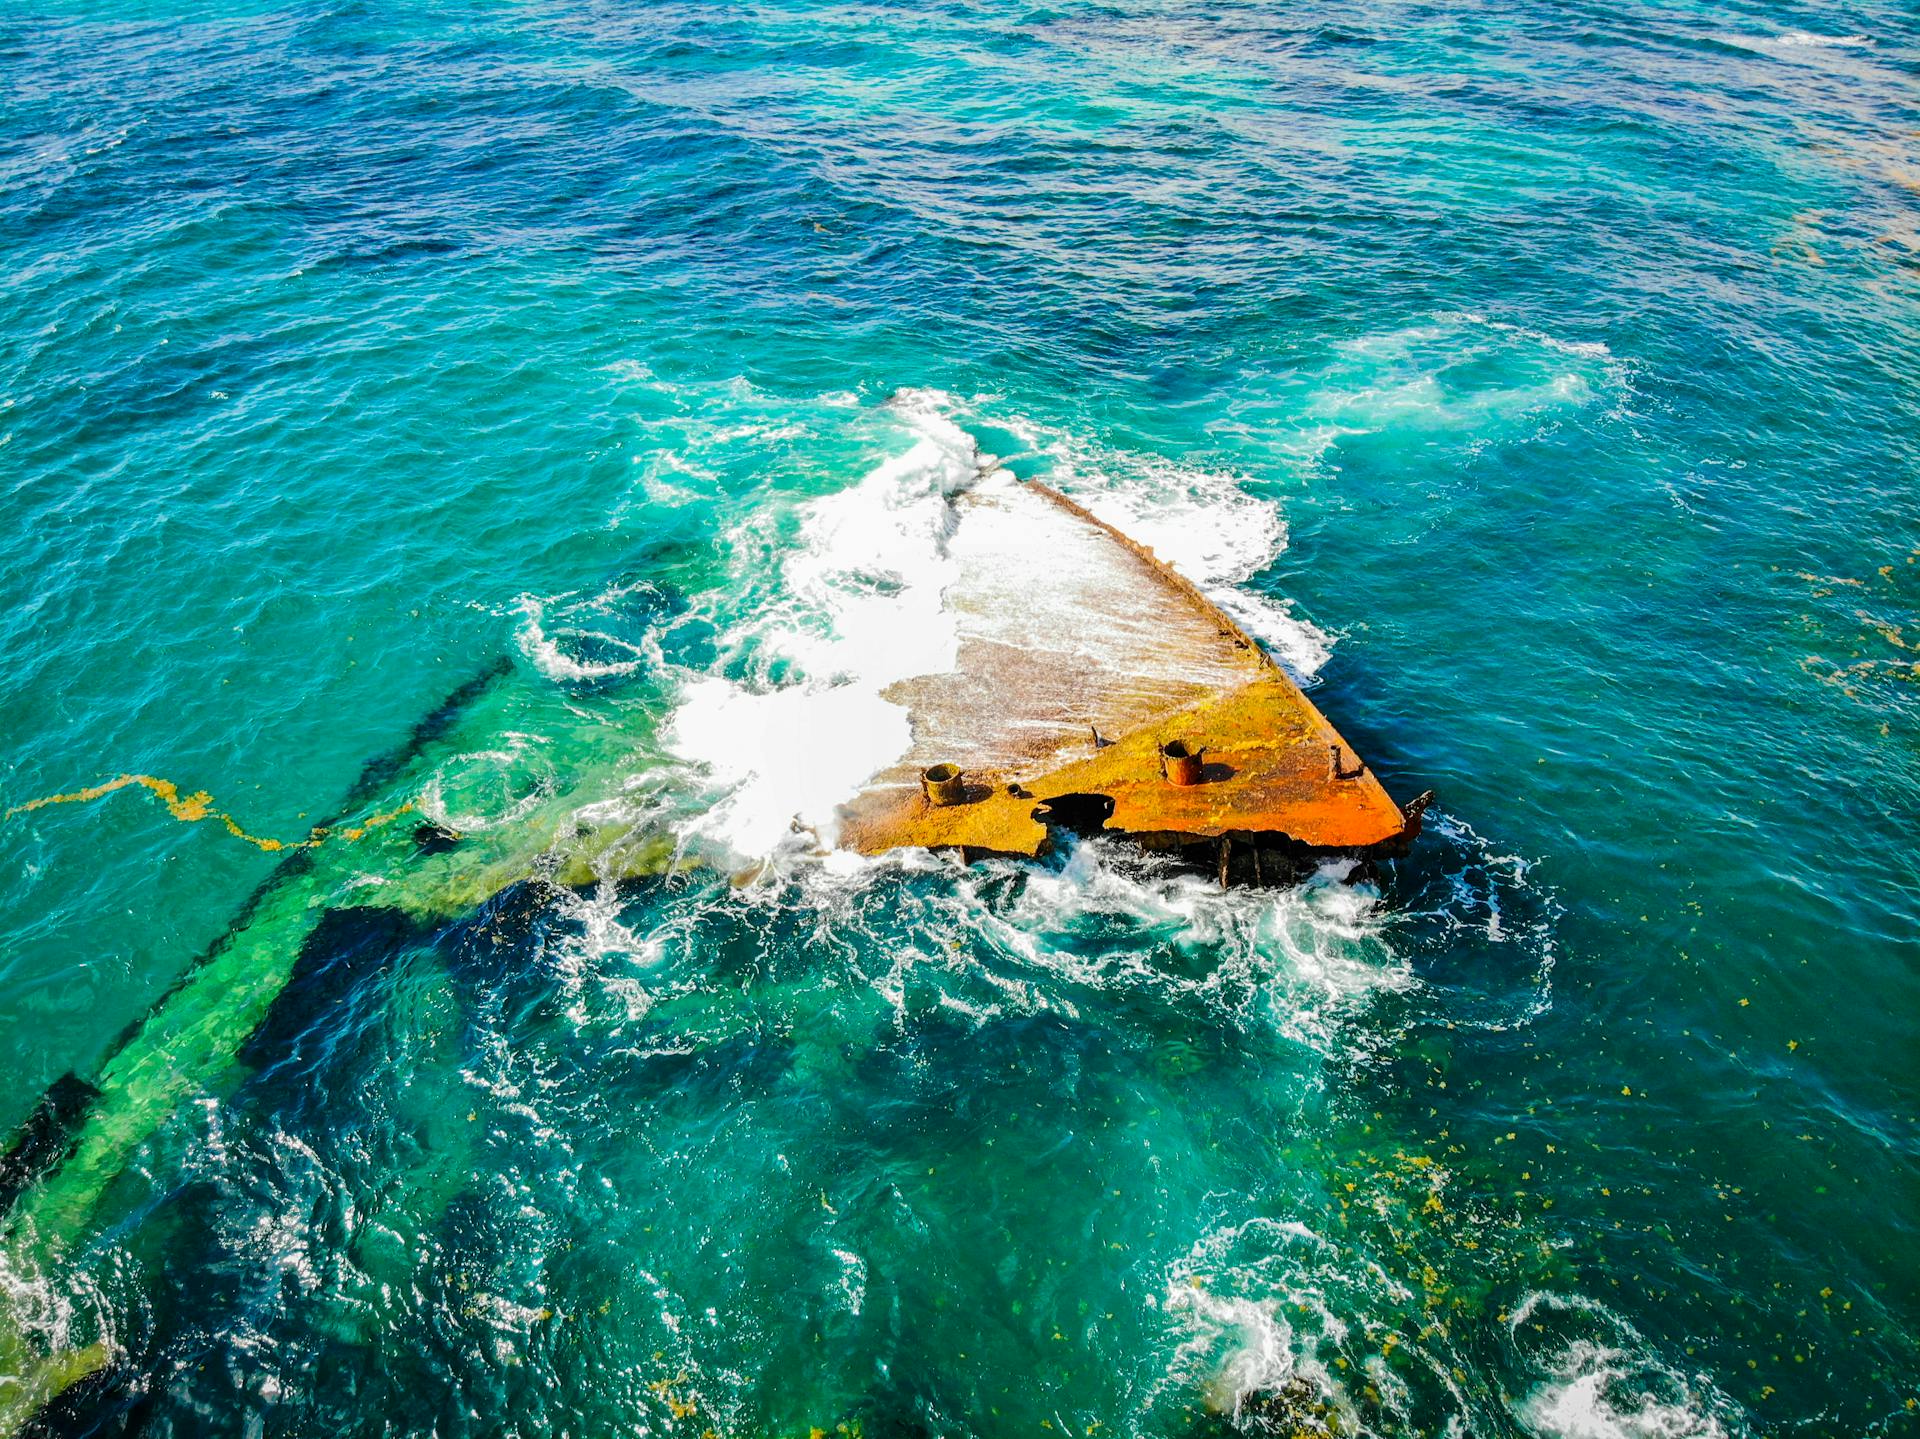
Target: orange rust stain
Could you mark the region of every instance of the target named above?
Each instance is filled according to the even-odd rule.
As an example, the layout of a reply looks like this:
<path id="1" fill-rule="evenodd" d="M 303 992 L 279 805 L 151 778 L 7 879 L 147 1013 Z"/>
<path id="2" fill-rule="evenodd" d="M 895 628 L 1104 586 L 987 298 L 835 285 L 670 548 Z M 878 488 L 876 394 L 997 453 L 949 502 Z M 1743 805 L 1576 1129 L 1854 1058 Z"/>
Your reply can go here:
<path id="1" fill-rule="evenodd" d="M 5 819 L 53 805 L 91 802 L 133 785 L 142 787 L 160 799 L 174 819 L 193 824 L 210 818 L 218 820 L 229 834 L 265 852 L 313 849 L 335 837 L 353 841 L 415 809 L 411 802 L 372 816 L 358 826 L 329 827 L 317 825 L 304 840 L 288 841 L 249 834 L 231 814 L 214 808 L 211 794 L 204 790 L 183 795 L 175 782 L 144 774 L 123 774 L 101 784 L 76 791 L 42 797 L 8 808 Z"/>
<path id="2" fill-rule="evenodd" d="M 953 689 L 979 714 L 1008 716 L 1001 744 L 972 746 L 979 758 L 966 772 L 966 803 L 934 807 L 914 782 L 922 757 L 881 772 L 843 809 L 839 843 L 867 854 L 909 846 L 1031 857 L 1047 843 L 1044 803 L 1068 795 L 1099 795 L 1113 802 L 1104 828 L 1162 847 L 1221 839 L 1281 842 L 1334 851 L 1373 850 L 1412 835 L 1418 812 L 1401 810 L 1328 721 L 1259 645 L 1195 587 L 1149 550 L 1063 495 L 1033 480 L 1024 488 L 1119 546 L 1139 563 L 1139 612 L 1160 618 L 1165 650 L 1189 659 L 1191 674 L 1211 676 L 1196 698 L 1176 700 L 1158 714 L 1128 694 L 1126 641 L 1115 646 L 1113 682 L 1096 687 L 1086 742 L 1034 747 L 1022 737 L 1031 730 L 1025 669 L 991 647 L 976 659 L 963 648 L 956 675 L 899 687 L 887 697 L 907 704 L 915 730 L 915 755 L 934 752 L 955 715 L 936 699 Z M 1170 784 L 1161 771 L 1159 746 L 1174 739 L 1205 752 L 1200 784 Z M 1095 637 L 1088 651 L 1098 665 L 1100 613 L 1065 612 L 1058 621 Z"/>
<path id="3" fill-rule="evenodd" d="M 1277 674 L 1161 718 L 1044 774 L 969 773 L 967 804 L 935 807 L 918 791 L 871 792 L 848 807 L 841 842 L 866 854 L 907 846 L 1033 856 L 1046 844 L 1047 827 L 1034 811 L 1050 799 L 1077 794 L 1105 795 L 1114 805 L 1104 829 L 1163 844 L 1264 837 L 1332 850 L 1362 850 L 1394 841 L 1406 827 L 1406 817 L 1356 755 L 1290 681 Z M 1190 787 L 1169 783 L 1160 770 L 1158 747 L 1172 739 L 1205 748 L 1201 782 Z"/>

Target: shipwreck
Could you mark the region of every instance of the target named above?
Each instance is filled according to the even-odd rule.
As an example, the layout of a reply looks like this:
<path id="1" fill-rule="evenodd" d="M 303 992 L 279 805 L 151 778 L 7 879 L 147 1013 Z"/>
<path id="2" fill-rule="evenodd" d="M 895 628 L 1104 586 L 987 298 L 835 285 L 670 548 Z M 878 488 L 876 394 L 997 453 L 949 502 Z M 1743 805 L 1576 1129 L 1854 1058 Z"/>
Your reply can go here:
<path id="1" fill-rule="evenodd" d="M 897 682 L 884 695 L 907 710 L 912 738 L 906 753 L 869 779 L 841 810 L 838 843 L 868 855 L 914 846 L 972 858 L 1037 856 L 1059 831 L 1118 834 L 1218 872 L 1221 883 L 1279 881 L 1324 858 L 1398 856 L 1416 839 L 1431 792 L 1400 806 L 1275 659 L 1213 602 L 1149 550 L 1056 490 L 1002 470 L 958 493 L 948 553 L 959 575 L 944 597 L 958 624 L 958 649 L 952 668 Z"/>

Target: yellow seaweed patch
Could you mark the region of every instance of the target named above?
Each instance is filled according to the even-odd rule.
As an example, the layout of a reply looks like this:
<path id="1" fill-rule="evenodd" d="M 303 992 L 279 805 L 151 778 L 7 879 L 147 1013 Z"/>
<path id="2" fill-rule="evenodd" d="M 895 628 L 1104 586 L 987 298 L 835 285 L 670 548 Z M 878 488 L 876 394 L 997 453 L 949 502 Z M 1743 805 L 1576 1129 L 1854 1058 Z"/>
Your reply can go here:
<path id="1" fill-rule="evenodd" d="M 1887 564 L 1877 567 L 1873 580 L 1795 572 L 1815 599 L 1831 598 L 1840 587 L 1861 591 L 1860 598 L 1871 600 L 1873 607 L 1855 606 L 1850 613 L 1860 627 L 1849 634 L 1827 626 L 1817 614 L 1803 615 L 1798 626 L 1815 642 L 1844 647 L 1847 653 L 1840 659 L 1816 652 L 1802 656 L 1799 668 L 1821 683 L 1835 687 L 1848 698 L 1865 703 L 1877 696 L 1861 692 L 1869 681 L 1881 680 L 1920 685 L 1920 627 L 1898 610 L 1912 606 L 1906 567 L 1920 562 L 1920 548 L 1906 555 L 1904 565 Z"/>
<path id="2" fill-rule="evenodd" d="M 672 1380 L 656 1380 L 649 1383 L 648 1388 L 665 1402 L 674 1419 L 678 1420 L 692 1417 L 698 1413 L 698 1400 L 682 1396 L 675 1386 L 685 1386 L 690 1381 L 684 1369 Z"/>
<path id="3" fill-rule="evenodd" d="M 412 801 L 390 811 L 375 814 L 361 824 L 341 827 L 315 826 L 304 840 L 287 841 L 250 834 L 228 813 L 214 808 L 211 794 L 203 789 L 183 796 L 178 786 L 169 780 L 143 774 L 123 774 L 107 782 L 80 790 L 42 797 L 11 807 L 4 814 L 5 819 L 53 805 L 92 802 L 129 786 L 141 786 L 161 800 L 175 819 L 188 824 L 216 818 L 231 835 L 266 852 L 313 849 L 333 838 L 357 841 L 373 830 L 413 810 Z"/>

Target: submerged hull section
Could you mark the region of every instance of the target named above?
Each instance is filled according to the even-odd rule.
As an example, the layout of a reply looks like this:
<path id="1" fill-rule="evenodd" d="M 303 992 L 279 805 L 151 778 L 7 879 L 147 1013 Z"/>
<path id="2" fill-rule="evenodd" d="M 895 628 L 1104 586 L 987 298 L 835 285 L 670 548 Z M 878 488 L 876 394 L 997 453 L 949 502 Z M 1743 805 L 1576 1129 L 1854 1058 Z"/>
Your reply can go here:
<path id="1" fill-rule="evenodd" d="M 1150 552 L 1054 490 L 1000 474 L 959 495 L 948 553 L 958 571 L 946 600 L 958 623 L 953 667 L 896 684 L 885 695 L 908 711 L 913 739 L 906 755 L 871 779 L 842 810 L 840 844 L 868 854 L 909 846 L 1028 857 L 1044 849 L 1052 824 L 1122 833 L 1159 848 L 1240 843 L 1297 853 L 1387 853 L 1411 841 L 1424 802 L 1400 808 L 1288 675 L 1236 623 Z M 959 783 L 924 785 L 924 772 L 946 764 L 960 770 Z"/>

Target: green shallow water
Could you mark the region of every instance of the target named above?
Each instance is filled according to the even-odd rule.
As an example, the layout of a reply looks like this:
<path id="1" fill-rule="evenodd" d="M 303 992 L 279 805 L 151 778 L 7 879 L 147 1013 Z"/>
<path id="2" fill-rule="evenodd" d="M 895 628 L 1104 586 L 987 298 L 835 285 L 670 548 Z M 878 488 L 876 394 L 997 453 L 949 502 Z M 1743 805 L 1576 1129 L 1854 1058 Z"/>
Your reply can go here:
<path id="1" fill-rule="evenodd" d="M 1244 1402 L 1302 1380 L 1294 1421 L 1380 1435 L 1894 1435 L 1920 1432 L 1920 1069 L 1915 827 L 1920 481 L 1920 28 L 1892 4 L 875 6 L 524 4 L 41 7 L 0 16 L 0 801 L 9 807 L 138 772 L 204 791 L 250 835 L 297 841 L 315 824 L 417 810 L 284 862 L 135 788 L 13 815 L 0 829 L 0 1127 L 70 1071 L 107 1089 L 76 1165 L 22 1198 L 5 1265 L 12 1323 L 59 1350 L 106 1339 L 116 1362 L 41 1418 L 60 1433 L 1151 1435 L 1285 1431 Z M 1039 865 L 822 865 L 785 852 L 760 884 L 735 890 L 723 846 L 797 793 L 759 754 L 828 752 L 833 705 L 871 685 L 890 643 L 862 629 L 928 574 L 930 506 L 985 455 L 1066 488 L 1170 555 L 1273 645 L 1397 796 L 1439 791 L 1426 840 L 1378 879 L 1229 894 L 1094 843 Z M 122 1035 L 172 991 L 158 1050 L 119 1051 Z M 447 854 L 414 845 L 423 816 L 466 836 Z M 676 844 L 715 867 L 648 877 Z"/>

